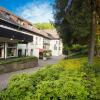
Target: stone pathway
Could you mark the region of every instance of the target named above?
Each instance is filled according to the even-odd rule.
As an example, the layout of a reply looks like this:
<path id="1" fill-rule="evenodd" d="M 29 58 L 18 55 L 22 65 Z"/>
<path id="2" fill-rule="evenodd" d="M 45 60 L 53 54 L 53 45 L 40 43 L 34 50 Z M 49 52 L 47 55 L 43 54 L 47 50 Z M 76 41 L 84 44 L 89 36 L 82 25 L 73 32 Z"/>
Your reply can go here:
<path id="1" fill-rule="evenodd" d="M 45 61 L 41 60 L 39 60 L 39 67 L 31 68 L 18 71 L 9 73 L 5 73 L 0 75 L 0 90 L 4 89 L 5 88 L 6 88 L 8 81 L 12 75 L 23 73 L 31 73 L 38 70 L 44 66 L 50 64 L 54 64 L 61 60 L 62 58 L 63 60 L 63 56 L 60 56 L 56 57 L 52 57 L 52 58 Z"/>

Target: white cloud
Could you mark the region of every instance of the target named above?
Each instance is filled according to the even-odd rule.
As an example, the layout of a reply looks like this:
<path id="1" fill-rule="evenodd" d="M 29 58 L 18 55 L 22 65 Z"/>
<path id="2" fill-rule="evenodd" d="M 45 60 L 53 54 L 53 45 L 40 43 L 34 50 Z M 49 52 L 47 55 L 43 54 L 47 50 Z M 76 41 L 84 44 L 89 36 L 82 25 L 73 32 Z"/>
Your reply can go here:
<path id="1" fill-rule="evenodd" d="M 29 20 L 30 22 L 35 23 L 40 22 L 38 23 L 45 22 L 53 21 L 52 7 L 47 3 L 38 5 L 34 4 L 34 2 L 32 3 L 30 3 L 22 7 L 18 8 L 17 7 L 16 14 L 18 15 L 25 19 Z"/>

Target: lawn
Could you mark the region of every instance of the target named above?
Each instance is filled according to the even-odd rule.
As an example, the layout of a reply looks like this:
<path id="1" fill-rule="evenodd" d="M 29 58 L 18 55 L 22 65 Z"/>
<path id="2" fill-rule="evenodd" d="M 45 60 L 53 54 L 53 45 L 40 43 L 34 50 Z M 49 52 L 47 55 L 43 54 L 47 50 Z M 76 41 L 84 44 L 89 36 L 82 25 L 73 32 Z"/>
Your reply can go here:
<path id="1" fill-rule="evenodd" d="M 83 67 L 81 66 L 85 66 L 88 61 L 88 58 L 83 56 L 79 56 L 75 58 L 74 57 L 72 58 L 60 61 L 59 64 L 60 64 L 67 69 L 75 70 L 79 70 Z M 94 57 L 93 67 L 92 65 L 94 72 L 95 70 L 94 74 L 95 73 L 96 82 L 96 86 L 97 88 L 95 89 L 98 89 L 98 93 L 96 94 L 98 94 L 97 98 L 99 98 L 99 99 L 96 100 L 99 100 L 100 99 L 100 63 L 100 57 Z"/>
<path id="2" fill-rule="evenodd" d="M 75 57 L 64 60 L 63 60 L 59 62 L 62 66 L 63 64 L 63 67 L 71 69 L 75 69 L 73 70 L 77 69 L 76 70 L 81 68 L 84 64 L 87 64 L 88 60 L 89 59 L 85 56 L 77 56 Z M 99 71 L 100 69 L 100 57 L 94 57 L 93 67 L 94 65 L 96 70 L 97 67 Z"/>

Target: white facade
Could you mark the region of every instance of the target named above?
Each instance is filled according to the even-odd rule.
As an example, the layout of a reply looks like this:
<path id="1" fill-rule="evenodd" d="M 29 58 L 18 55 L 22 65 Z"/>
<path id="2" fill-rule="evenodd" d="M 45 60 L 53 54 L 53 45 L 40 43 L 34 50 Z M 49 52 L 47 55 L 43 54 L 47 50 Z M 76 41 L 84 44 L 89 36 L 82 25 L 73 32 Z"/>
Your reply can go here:
<path id="1" fill-rule="evenodd" d="M 0 58 L 7 58 L 11 57 L 24 56 L 35 56 L 39 58 L 39 54 L 40 50 L 51 50 L 52 54 L 52 56 L 57 56 L 62 55 L 62 44 L 61 40 L 57 39 L 53 39 L 51 40 L 42 36 L 40 36 L 35 34 L 31 35 L 33 36 L 33 41 L 26 44 L 19 44 L 15 43 L 17 44 L 10 43 L 0 44 Z M 13 42 L 13 41 L 14 40 L 10 41 Z M 5 47 L 6 49 L 3 48 Z M 7 51 L 4 51 L 5 50 Z"/>
<path id="2" fill-rule="evenodd" d="M 55 56 L 63 55 L 62 54 L 62 41 L 58 39 L 53 39 L 55 40 L 51 40 L 50 43 L 50 50 L 52 51 L 52 55 Z"/>
<path id="3" fill-rule="evenodd" d="M 34 35 L 33 36 L 33 41 L 27 44 L 18 44 L 18 50 L 23 50 L 21 52 L 22 54 L 20 55 L 25 56 L 23 55 L 30 56 L 34 56 L 39 57 L 39 50 L 42 49 L 43 49 L 43 37 L 42 36 Z"/>
<path id="4" fill-rule="evenodd" d="M 39 57 L 39 53 L 41 52 L 43 56 L 43 51 L 45 50 L 46 52 L 51 50 L 52 54 L 52 56 L 58 56 L 62 54 L 62 44 L 60 39 L 59 41 L 59 37 L 56 29 L 44 30 L 40 30 L 34 27 L 33 24 L 13 14 L 9 12 L 5 9 L 0 7 L 0 35 L 1 33 L 0 42 L 0 58 L 8 58 L 12 57 L 29 56 L 34 56 Z M 27 44 L 24 44 L 25 43 Z"/>
<path id="5" fill-rule="evenodd" d="M 29 56 L 35 56 L 39 58 L 39 54 L 40 50 L 51 50 L 52 54 L 52 56 L 57 56 L 62 55 L 62 41 L 59 39 L 49 39 L 43 36 L 41 36 L 37 34 L 38 35 L 34 34 L 32 35 L 33 37 L 33 41 L 27 44 L 18 44 L 18 48 L 17 46 L 18 51 L 18 55 L 20 55 L 21 52 L 21 56 L 26 56 L 24 55 Z"/>

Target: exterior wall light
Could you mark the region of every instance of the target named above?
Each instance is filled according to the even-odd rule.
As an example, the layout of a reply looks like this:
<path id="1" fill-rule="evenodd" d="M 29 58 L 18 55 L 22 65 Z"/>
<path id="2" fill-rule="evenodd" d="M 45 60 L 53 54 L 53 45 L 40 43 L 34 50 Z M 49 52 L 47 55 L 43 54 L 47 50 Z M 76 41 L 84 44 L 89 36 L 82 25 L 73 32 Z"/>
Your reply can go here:
<path id="1" fill-rule="evenodd" d="M 14 38 L 9 39 L 12 41 L 13 39 Z"/>

